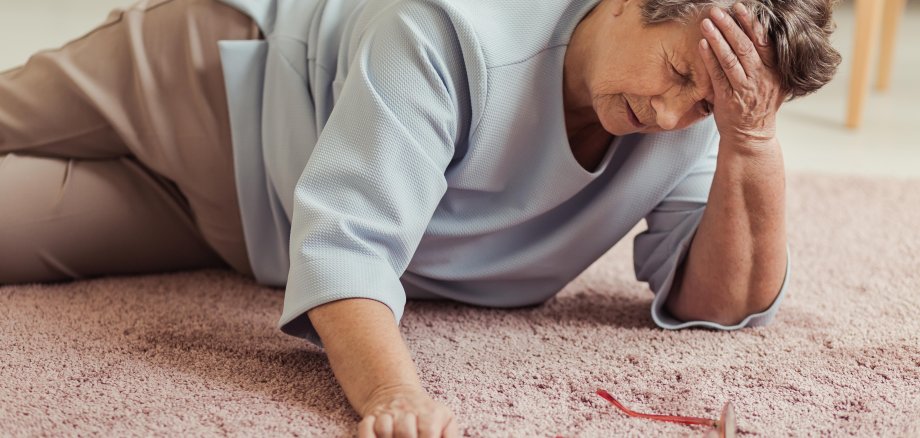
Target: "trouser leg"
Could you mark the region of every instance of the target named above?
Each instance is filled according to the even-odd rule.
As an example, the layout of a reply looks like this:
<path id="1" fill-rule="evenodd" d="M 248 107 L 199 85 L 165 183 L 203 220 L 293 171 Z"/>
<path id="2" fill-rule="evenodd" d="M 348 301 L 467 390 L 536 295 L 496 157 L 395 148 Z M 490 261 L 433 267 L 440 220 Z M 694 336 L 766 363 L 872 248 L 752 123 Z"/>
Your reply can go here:
<path id="1" fill-rule="evenodd" d="M 227 266 L 202 238 L 190 216 L 181 194 L 161 176 L 129 157 L 100 160 L 72 159 L 6 154 L 0 156 L 0 284 L 64 281 L 107 275 L 141 274 Z"/>
<path id="2" fill-rule="evenodd" d="M 94 159 L 131 158 L 163 179 L 165 191 L 172 183 L 186 204 L 189 216 L 202 237 L 224 261 L 239 272 L 250 274 L 236 192 L 227 105 L 217 41 L 259 38 L 257 26 L 243 14 L 214 0 L 141 0 L 125 10 L 114 10 L 102 25 L 59 49 L 37 53 L 25 66 L 0 74 L 0 152 L 41 157 Z"/>

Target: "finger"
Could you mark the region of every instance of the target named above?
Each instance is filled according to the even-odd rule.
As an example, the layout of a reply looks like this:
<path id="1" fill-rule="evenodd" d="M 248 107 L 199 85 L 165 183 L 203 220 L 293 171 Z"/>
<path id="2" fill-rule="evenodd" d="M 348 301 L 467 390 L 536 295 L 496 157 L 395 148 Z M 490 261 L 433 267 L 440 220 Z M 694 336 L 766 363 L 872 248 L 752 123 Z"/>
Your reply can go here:
<path id="1" fill-rule="evenodd" d="M 702 21 L 703 35 L 716 57 L 717 61 L 729 83 L 734 88 L 741 88 L 741 86 L 747 79 L 747 75 L 737 57 L 718 28 L 717 29 L 711 20 L 707 18 Z"/>
<path id="2" fill-rule="evenodd" d="M 416 415 L 412 413 L 407 413 L 396 420 L 394 430 L 394 436 L 400 438 L 418 438 L 418 428 Z"/>
<path id="3" fill-rule="evenodd" d="M 419 435 L 420 438 L 439 438 L 442 431 L 448 422 L 449 418 L 449 414 L 441 410 L 437 410 L 432 415 L 425 415 L 417 419 Z"/>
<path id="4" fill-rule="evenodd" d="M 763 64 L 752 40 L 732 17 L 724 11 L 718 8 L 713 8 L 710 14 L 744 70 L 748 76 L 752 76 L 754 71 Z M 739 22 L 742 18 L 739 14 Z"/>
<path id="5" fill-rule="evenodd" d="M 766 33 L 763 23 L 751 13 L 749 9 L 741 3 L 736 3 L 734 9 L 742 28 L 753 44 L 761 61 L 766 65 L 769 65 L 773 58 L 773 50 Z"/>
<path id="6" fill-rule="evenodd" d="M 758 24 L 760 23 L 751 15 L 749 10 L 741 3 L 736 3 L 733 7 L 736 17 L 738 17 L 738 22 L 742 29 L 755 46 L 757 49 L 761 44 L 760 38 L 757 32 L 755 23 Z"/>
<path id="7" fill-rule="evenodd" d="M 389 414 L 382 414 L 375 420 L 374 431 L 377 438 L 392 438 L 393 434 L 393 417 Z"/>
<path id="8" fill-rule="evenodd" d="M 420 437 L 425 438 L 433 437 L 435 438 L 439 438 L 453 417 L 453 413 L 443 405 L 438 408 L 430 415 L 418 418 Z"/>
<path id="9" fill-rule="evenodd" d="M 707 40 L 702 39 L 699 46 L 700 53 L 706 67 L 709 77 L 712 82 L 715 95 L 716 103 L 732 93 L 731 85 L 721 67 L 717 58 Z"/>
<path id="10" fill-rule="evenodd" d="M 358 434 L 359 438 L 376 438 L 374 432 L 374 428 L 375 418 L 372 414 L 364 418 L 359 424 L 358 429 Z"/>
<path id="11" fill-rule="evenodd" d="M 445 427 L 443 431 L 443 438 L 459 438 L 460 436 L 459 427 L 456 421 L 456 417 L 451 417 Z"/>

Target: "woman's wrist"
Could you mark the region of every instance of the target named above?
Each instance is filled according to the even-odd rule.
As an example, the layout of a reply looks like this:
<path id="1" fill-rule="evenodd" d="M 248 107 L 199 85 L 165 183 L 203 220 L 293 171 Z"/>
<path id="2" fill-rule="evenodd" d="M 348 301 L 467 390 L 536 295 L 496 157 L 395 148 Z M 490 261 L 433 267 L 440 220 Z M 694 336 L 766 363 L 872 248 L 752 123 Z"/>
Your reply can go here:
<path id="1" fill-rule="evenodd" d="M 416 372 L 414 363 L 395 322 L 393 314 L 386 305 L 378 301 L 366 299 L 344 299 L 319 306 L 309 311 L 308 315 L 321 338 L 334 374 L 353 408 L 362 415 L 367 404 L 375 395 L 398 389 L 416 388 L 422 390 L 421 382 Z"/>

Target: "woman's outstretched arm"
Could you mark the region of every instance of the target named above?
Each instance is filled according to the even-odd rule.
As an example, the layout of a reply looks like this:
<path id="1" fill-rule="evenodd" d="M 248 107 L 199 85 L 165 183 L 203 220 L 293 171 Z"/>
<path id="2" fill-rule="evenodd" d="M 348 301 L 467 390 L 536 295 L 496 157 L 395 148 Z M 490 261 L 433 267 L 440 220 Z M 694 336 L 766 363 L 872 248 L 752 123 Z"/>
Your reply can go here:
<path id="1" fill-rule="evenodd" d="M 308 314 L 323 343 L 333 371 L 350 403 L 363 419 L 359 426 L 359 437 L 391 436 L 446 437 L 458 436 L 457 426 L 452 412 L 444 405 L 430 398 L 422 386 L 411 357 L 397 326 L 392 311 L 383 303 L 371 299 L 356 298 L 334 301 L 311 309 Z"/>

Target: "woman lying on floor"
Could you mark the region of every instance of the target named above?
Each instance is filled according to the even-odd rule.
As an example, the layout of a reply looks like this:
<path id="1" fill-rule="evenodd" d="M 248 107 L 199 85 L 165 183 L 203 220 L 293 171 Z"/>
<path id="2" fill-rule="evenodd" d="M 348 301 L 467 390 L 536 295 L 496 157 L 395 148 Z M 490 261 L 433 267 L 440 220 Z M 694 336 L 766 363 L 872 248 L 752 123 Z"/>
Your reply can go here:
<path id="1" fill-rule="evenodd" d="M 23 67 L 0 74 L 0 284 L 11 284 L 228 266 L 266 285 L 286 287 L 280 330 L 323 347 L 350 403 L 361 416 L 360 436 L 457 436 L 457 417 L 425 393 L 398 329 L 406 299 L 449 299 L 480 306 L 529 306 L 548 300 L 645 218 L 649 229 L 635 238 L 635 274 L 655 292 L 650 316 L 663 329 L 702 327 L 731 330 L 770 323 L 785 292 L 789 270 L 784 222 L 784 165 L 775 127 L 776 113 L 784 101 L 811 93 L 830 81 L 841 58 L 828 42 L 831 29 L 831 0 L 576 0 L 540 1 L 441 0 L 145 0 L 111 14 L 103 25 L 58 50 L 39 52 Z"/>

